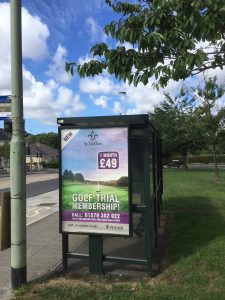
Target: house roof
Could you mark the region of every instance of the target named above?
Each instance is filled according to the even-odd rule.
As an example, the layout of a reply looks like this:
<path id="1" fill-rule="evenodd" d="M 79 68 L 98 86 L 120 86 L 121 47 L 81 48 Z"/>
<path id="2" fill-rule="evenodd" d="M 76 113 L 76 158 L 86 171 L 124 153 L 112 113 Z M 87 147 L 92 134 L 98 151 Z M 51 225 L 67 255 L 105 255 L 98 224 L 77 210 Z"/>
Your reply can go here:
<path id="1" fill-rule="evenodd" d="M 38 152 L 39 156 L 41 154 L 43 156 L 58 156 L 58 150 L 44 144 L 38 143 L 34 143 L 36 144 L 31 144 L 30 147 L 30 154 L 36 156 Z"/>
<path id="2" fill-rule="evenodd" d="M 0 141 L 9 142 L 10 140 L 9 136 L 6 134 L 3 128 L 0 128 Z"/>

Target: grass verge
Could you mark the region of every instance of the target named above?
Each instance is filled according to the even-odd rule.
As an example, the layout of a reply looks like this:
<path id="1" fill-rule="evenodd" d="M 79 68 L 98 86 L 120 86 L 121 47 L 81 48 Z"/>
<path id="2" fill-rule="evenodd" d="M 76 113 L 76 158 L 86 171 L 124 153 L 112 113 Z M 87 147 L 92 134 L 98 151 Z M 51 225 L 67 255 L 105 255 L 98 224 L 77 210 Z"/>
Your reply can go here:
<path id="1" fill-rule="evenodd" d="M 164 300 L 201 299 L 225 299 L 225 194 L 225 172 L 221 173 L 221 182 L 215 182 L 211 171 L 205 171 L 193 170 L 186 172 L 179 170 L 171 169 L 164 172 L 164 184 L 165 188 L 164 197 L 164 210 L 168 212 L 169 216 L 169 227 L 168 266 L 161 274 L 154 278 L 131 279 L 127 280 L 116 277 L 96 277 L 89 275 L 84 277 L 68 276 L 52 278 L 43 282 L 25 286 L 19 289 L 16 293 L 16 299 L 112 299 L 156 299 Z"/>

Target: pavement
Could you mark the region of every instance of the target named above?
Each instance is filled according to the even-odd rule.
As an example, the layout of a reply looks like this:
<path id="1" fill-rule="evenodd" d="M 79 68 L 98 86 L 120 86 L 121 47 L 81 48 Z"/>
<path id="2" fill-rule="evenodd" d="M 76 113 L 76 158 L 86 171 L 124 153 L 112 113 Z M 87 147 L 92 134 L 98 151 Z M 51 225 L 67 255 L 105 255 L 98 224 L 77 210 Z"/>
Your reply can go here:
<path id="1" fill-rule="evenodd" d="M 62 237 L 59 231 L 58 198 L 58 189 L 50 192 L 33 197 L 27 199 L 27 281 L 29 282 L 41 278 L 45 275 L 51 274 L 55 271 L 62 271 Z M 144 238 L 134 235 L 133 238 L 104 237 L 104 254 L 113 256 L 138 257 L 144 257 Z M 11 287 L 11 277 L 10 248 L 0 252 L 0 299 L 3 300 L 13 299 L 13 291 Z M 144 266 L 131 265 L 125 266 L 118 263 L 114 263 L 104 262 L 104 272 L 112 274 L 132 275 L 141 277 L 146 276 L 146 270 Z M 79 253 L 88 253 L 88 237 L 85 235 L 71 235 L 69 237 L 69 251 Z M 68 272 L 88 273 L 88 266 L 87 261 L 79 259 L 68 259 Z M 47 178 L 52 178 L 52 173 L 48 176 L 43 175 L 33 175 L 28 180 L 29 182 L 39 180 L 47 180 Z M 159 233 L 163 238 L 165 230 L 165 217 L 162 221 Z M 156 258 L 154 269 L 158 270 L 159 266 L 159 262 Z M 160 240 L 164 242 L 165 238 L 159 239 L 159 244 L 161 244 Z M 163 243 L 159 249 L 165 248 Z M 160 257 L 162 254 L 159 250 Z"/>
<path id="2" fill-rule="evenodd" d="M 31 198 L 27 198 L 27 278 L 28 282 L 33 280 L 46 274 L 56 267 L 61 262 L 61 234 L 59 234 L 58 199 L 58 190 L 54 190 Z M 12 299 L 11 278 L 11 265 L 10 258 L 11 254 L 10 248 L 0 252 L 0 299 Z M 27 183 L 38 182 L 44 181 L 58 177 L 58 174 L 36 173 L 38 174 L 31 174 L 27 176 Z M 0 182 L 0 190 L 9 187 L 9 178 L 3 177 Z"/>

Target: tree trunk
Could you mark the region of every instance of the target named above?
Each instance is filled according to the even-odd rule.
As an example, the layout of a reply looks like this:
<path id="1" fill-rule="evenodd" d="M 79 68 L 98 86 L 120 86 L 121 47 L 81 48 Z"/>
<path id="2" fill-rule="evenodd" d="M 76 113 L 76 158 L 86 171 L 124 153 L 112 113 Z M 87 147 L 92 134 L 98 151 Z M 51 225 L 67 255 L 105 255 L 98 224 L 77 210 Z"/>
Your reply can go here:
<path id="1" fill-rule="evenodd" d="M 214 164 L 214 171 L 216 179 L 216 180 L 220 180 L 219 170 L 217 160 L 216 148 L 214 144 L 213 149 Z"/>
<path id="2" fill-rule="evenodd" d="M 186 171 L 187 171 L 188 167 L 187 162 L 187 154 L 183 154 L 182 156 L 183 166 L 183 170 Z"/>

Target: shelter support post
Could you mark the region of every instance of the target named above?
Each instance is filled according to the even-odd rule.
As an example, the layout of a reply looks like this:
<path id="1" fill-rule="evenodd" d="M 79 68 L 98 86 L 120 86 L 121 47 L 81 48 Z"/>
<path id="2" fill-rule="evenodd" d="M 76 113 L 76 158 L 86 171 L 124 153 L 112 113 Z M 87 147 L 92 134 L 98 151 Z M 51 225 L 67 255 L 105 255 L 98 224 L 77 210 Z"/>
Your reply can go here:
<path id="1" fill-rule="evenodd" d="M 103 272 L 103 240 L 102 236 L 98 235 L 89 235 L 89 269 L 90 273 L 98 274 L 102 274 Z"/>

